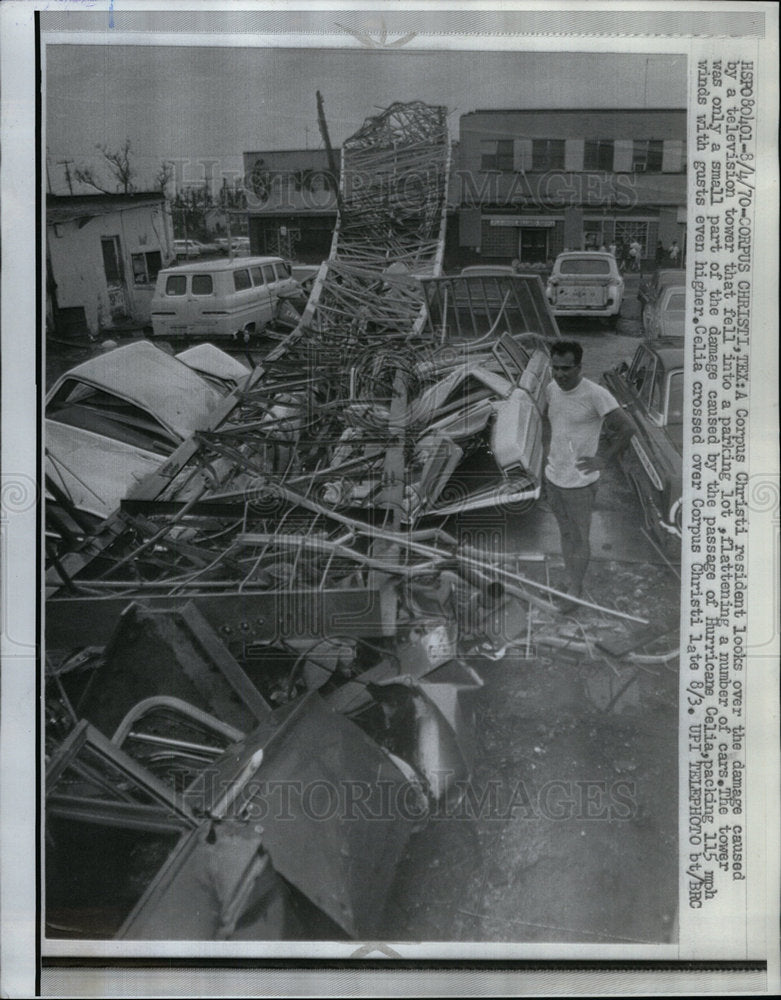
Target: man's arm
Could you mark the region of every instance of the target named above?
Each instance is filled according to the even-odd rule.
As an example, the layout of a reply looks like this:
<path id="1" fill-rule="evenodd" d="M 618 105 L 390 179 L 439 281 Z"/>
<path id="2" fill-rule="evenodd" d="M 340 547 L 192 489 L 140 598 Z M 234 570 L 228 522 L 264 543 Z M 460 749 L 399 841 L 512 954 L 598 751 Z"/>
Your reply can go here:
<path id="1" fill-rule="evenodd" d="M 619 456 L 626 448 L 635 432 L 634 426 L 621 407 L 617 407 L 606 414 L 603 420 L 602 433 L 607 431 L 608 443 L 606 447 L 600 449 L 601 453 L 597 456 L 580 458 L 576 464 L 580 472 L 587 473 L 603 470 L 612 459 Z"/>

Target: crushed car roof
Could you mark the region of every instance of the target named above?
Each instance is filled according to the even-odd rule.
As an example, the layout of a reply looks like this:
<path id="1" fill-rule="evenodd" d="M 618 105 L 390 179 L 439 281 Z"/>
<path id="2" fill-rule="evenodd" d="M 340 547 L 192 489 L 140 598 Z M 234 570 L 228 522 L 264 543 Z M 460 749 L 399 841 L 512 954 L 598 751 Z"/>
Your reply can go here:
<path id="1" fill-rule="evenodd" d="M 49 394 L 49 400 L 53 398 L 66 380 L 75 379 L 118 396 L 147 410 L 167 429 L 183 440 L 202 426 L 205 417 L 222 398 L 220 393 L 188 366 L 147 341 L 140 341 L 116 349 L 76 366 L 59 379 Z"/>

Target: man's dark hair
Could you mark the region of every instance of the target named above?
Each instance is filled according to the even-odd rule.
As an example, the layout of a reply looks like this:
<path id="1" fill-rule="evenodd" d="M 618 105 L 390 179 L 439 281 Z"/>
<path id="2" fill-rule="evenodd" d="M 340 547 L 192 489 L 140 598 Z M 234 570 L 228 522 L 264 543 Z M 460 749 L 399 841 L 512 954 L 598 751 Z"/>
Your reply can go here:
<path id="1" fill-rule="evenodd" d="M 551 356 L 563 356 L 571 352 L 576 365 L 580 365 L 582 360 L 583 352 L 583 348 L 579 342 L 571 340 L 557 340 L 550 348 Z"/>

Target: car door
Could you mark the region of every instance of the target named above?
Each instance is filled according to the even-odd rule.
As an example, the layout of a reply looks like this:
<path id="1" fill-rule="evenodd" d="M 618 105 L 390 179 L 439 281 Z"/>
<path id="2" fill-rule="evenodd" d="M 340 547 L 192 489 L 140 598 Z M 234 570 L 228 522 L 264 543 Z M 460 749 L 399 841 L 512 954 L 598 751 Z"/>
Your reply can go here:
<path id="1" fill-rule="evenodd" d="M 636 392 L 636 400 L 633 411 L 636 433 L 631 442 L 631 447 L 643 472 L 637 488 L 643 482 L 647 509 L 654 509 L 659 517 L 665 517 L 671 478 L 674 474 L 665 424 L 666 398 L 667 390 L 666 373 L 661 362 L 654 352 L 645 347 L 640 347 L 636 355 L 628 377 Z M 656 528 L 656 519 L 649 517 L 649 527 Z"/>
<path id="2" fill-rule="evenodd" d="M 218 320 L 221 310 L 217 309 L 214 277 L 212 273 L 204 271 L 190 274 L 189 279 L 189 292 L 187 298 L 187 316 L 188 332 L 201 335 L 209 335 L 217 330 Z"/>
<path id="3" fill-rule="evenodd" d="M 165 277 L 165 282 L 162 289 L 163 299 L 161 304 L 160 315 L 166 318 L 163 332 L 167 334 L 182 335 L 186 334 L 192 321 L 192 309 L 189 299 L 189 275 L 185 273 L 168 273 Z"/>
<path id="4" fill-rule="evenodd" d="M 290 265 L 285 261 L 276 261 L 273 266 L 275 271 L 277 295 L 295 295 L 300 289 L 299 285 L 293 277 Z"/>
<path id="5" fill-rule="evenodd" d="M 264 267 L 260 265 L 253 265 L 244 269 L 250 277 L 252 292 L 252 307 L 256 332 L 262 330 L 272 319 L 274 312 L 274 302 L 271 289 L 267 280 Z M 273 268 L 271 272 L 273 278 Z"/>

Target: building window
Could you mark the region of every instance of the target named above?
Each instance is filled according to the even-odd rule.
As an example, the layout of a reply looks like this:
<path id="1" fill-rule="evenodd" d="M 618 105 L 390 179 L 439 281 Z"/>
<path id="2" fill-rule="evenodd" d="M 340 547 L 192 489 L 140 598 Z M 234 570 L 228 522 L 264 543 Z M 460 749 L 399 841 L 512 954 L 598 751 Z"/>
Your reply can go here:
<path id="1" fill-rule="evenodd" d="M 162 266 L 161 254 L 159 251 L 131 254 L 134 280 L 134 285 L 140 285 L 151 284 L 155 282 L 157 275 Z"/>
<path id="2" fill-rule="evenodd" d="M 586 220 L 583 225 L 583 245 L 586 250 L 597 250 L 606 247 L 605 234 L 605 224 L 603 220 Z"/>
<path id="3" fill-rule="evenodd" d="M 642 249 L 641 256 L 644 258 L 649 256 L 648 252 L 649 240 L 649 223 L 645 222 L 625 220 L 616 220 L 615 227 L 615 235 L 616 243 L 620 246 L 623 244 L 627 251 L 632 242 L 638 242 Z"/>
<path id="4" fill-rule="evenodd" d="M 533 139 L 532 144 L 532 170 L 541 172 L 552 170 L 563 170 L 565 163 L 565 139 Z"/>
<path id="5" fill-rule="evenodd" d="M 633 148 L 632 167 L 633 171 L 661 172 L 663 159 L 663 140 L 633 140 Z"/>
<path id="6" fill-rule="evenodd" d="M 514 144 L 512 140 L 492 140 L 481 142 L 481 171 L 490 171 L 512 172 L 514 167 Z"/>
<path id="7" fill-rule="evenodd" d="M 584 144 L 584 170 L 593 170 L 612 171 L 614 159 L 614 140 L 586 140 Z"/>

